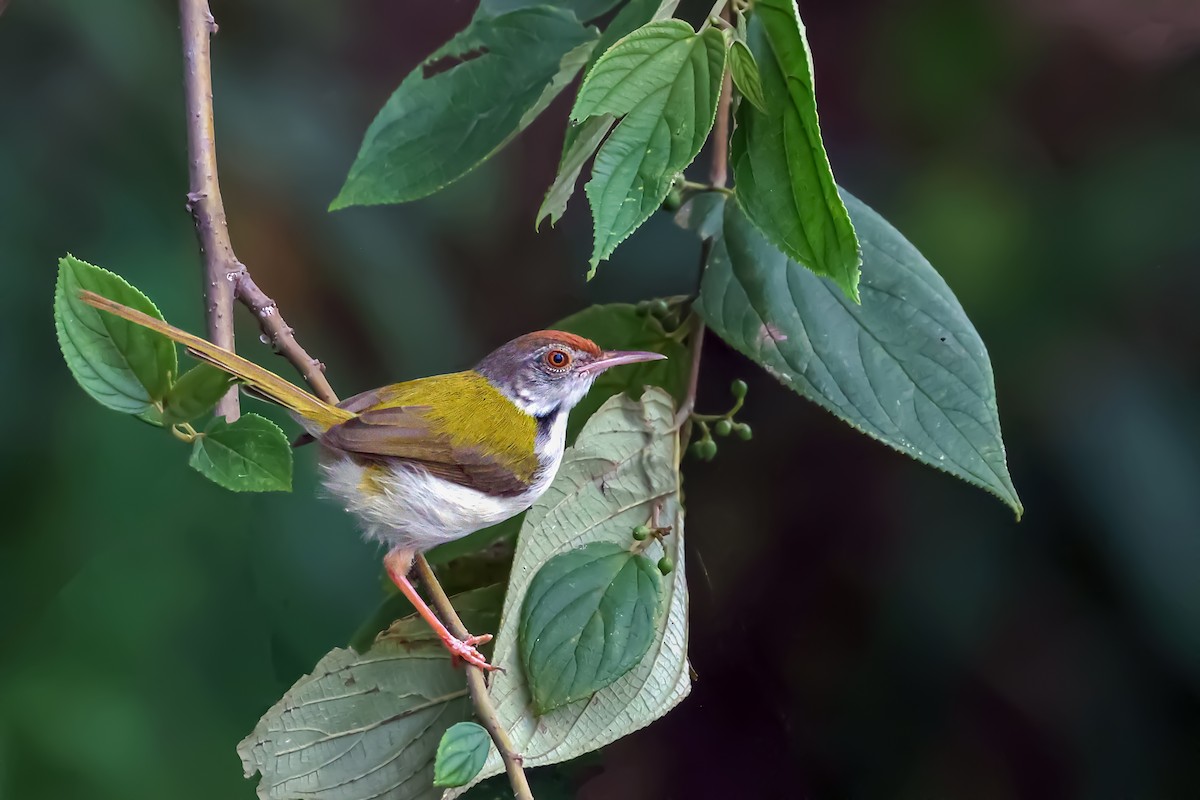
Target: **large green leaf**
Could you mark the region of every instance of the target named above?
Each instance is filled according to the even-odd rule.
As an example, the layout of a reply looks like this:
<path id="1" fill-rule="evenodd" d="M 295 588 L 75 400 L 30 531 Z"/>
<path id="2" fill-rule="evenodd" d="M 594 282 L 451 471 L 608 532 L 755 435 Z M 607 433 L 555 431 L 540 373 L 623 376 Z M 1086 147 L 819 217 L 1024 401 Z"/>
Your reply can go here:
<path id="1" fill-rule="evenodd" d="M 476 167 L 528 125 L 571 80 L 588 58 L 597 32 L 580 24 L 570 11 L 539 5 L 493 17 L 481 15 L 405 79 L 373 121 L 347 179 L 331 208 L 409 201 L 434 193 Z M 460 60 L 448 69 L 426 77 L 443 60 Z"/>
<path id="2" fill-rule="evenodd" d="M 623 1 L 621 0 L 482 0 L 479 6 L 479 15 L 498 16 L 522 9 L 537 6 L 550 6 L 569 10 L 580 22 L 586 22 L 601 16 Z"/>
<path id="3" fill-rule="evenodd" d="M 178 369 L 175 346 L 169 339 L 140 326 L 87 305 L 79 297 L 80 290 L 89 290 L 160 319 L 162 315 L 147 297 L 116 274 L 67 255 L 60 260 L 54 299 L 54 321 L 60 347 L 69 369 L 82 388 L 99 403 L 113 410 L 142 416 L 149 421 L 158 420 L 156 404 L 165 396 Z"/>
<path id="4" fill-rule="evenodd" d="M 553 557 L 540 568 L 530 584 L 522 607 L 518 635 L 522 662 L 533 704 L 539 715 L 580 699 L 588 698 L 629 671 L 643 658 L 653 638 L 661 593 L 658 569 L 644 556 L 631 551 L 632 538 L 622 544 L 599 540 Z"/>
<path id="5" fill-rule="evenodd" d="M 858 230 L 864 253 L 861 306 L 849 301 L 831 281 L 799 269 L 749 222 L 736 200 L 726 203 L 713 194 L 698 197 L 687 209 L 687 223 L 713 241 L 702 282 L 698 308 L 712 330 L 790 388 L 821 405 L 857 429 L 922 462 L 951 473 L 998 496 L 1020 515 L 1022 508 L 1007 469 L 991 366 L 984 344 L 946 283 L 910 242 L 868 206 L 843 190 L 842 196 Z"/>
<path id="6" fill-rule="evenodd" d="M 706 140 L 714 120 L 726 56 L 725 37 L 713 27 L 698 34 L 686 23 L 675 19 L 649 23 L 619 41 L 597 61 L 585 78 L 570 117 L 577 123 L 601 114 L 622 118 L 596 155 L 591 178 L 585 188 L 594 219 L 594 244 L 589 278 L 600 261 L 606 258 L 661 205 L 675 176 L 692 162 Z"/>
<path id="7" fill-rule="evenodd" d="M 794 260 L 817 273 L 831 278 L 856 302 L 861 255 L 853 224 L 838 193 L 822 141 L 814 94 L 811 56 L 794 0 L 756 0 L 747 39 L 758 66 L 767 113 L 749 103 L 741 103 L 737 111 L 737 126 L 731 142 L 731 158 L 739 196 L 747 215 L 771 241 Z"/>
<path id="8" fill-rule="evenodd" d="M 637 399 L 645 386 L 658 386 L 668 391 L 678 403 L 683 400 L 689 371 L 688 350 L 678 341 L 669 337 L 660 320 L 630 304 L 614 303 L 589 307 L 558 322 L 555 327 L 593 340 L 606 350 L 647 350 L 663 353 L 668 359 L 624 366 L 603 372 L 597 379 L 586 397 L 572 410 L 568 430 L 568 441 L 573 441 L 584 424 L 601 405 L 615 394 L 627 392 Z"/>
<path id="9" fill-rule="evenodd" d="M 470 718 L 471 710 L 462 669 L 453 667 L 443 646 L 422 619 L 413 615 L 390 626 L 364 654 L 341 648 L 326 655 L 308 676 L 302 677 L 261 719 L 255 728 L 238 746 L 247 778 L 260 771 L 259 797 L 268 800 L 370 800 L 374 798 L 402 798 L 406 800 L 433 800 L 443 793 L 433 786 L 435 756 L 441 735 L 450 725 Z M 496 585 L 453 597 L 455 608 L 471 631 L 494 630 L 502 588 Z"/>
<path id="10" fill-rule="evenodd" d="M 255 414 L 246 414 L 229 424 L 224 418 L 214 418 L 203 432 L 196 437 L 189 463 L 192 467 L 222 487 L 234 491 L 291 491 L 293 461 L 290 443 L 281 429 L 268 419 Z"/>
<path id="11" fill-rule="evenodd" d="M 494 673 L 488 690 L 526 768 L 560 762 L 596 749 L 654 721 L 683 699 L 690 689 L 687 659 L 687 599 L 683 552 L 683 516 L 678 497 L 679 446 L 674 404 L 664 391 L 652 387 L 637 401 L 623 395 L 611 398 L 586 424 L 575 446 L 568 450 L 554 483 L 528 513 L 518 543 L 492 662 L 507 671 Z M 663 580 L 663 606 L 649 650 L 633 669 L 588 700 L 582 700 L 536 717 L 519 658 L 518 635 L 521 609 L 535 573 L 553 557 L 596 541 L 628 546 L 633 528 L 656 516 L 657 523 L 673 529 L 662 543 L 652 543 L 645 554 L 654 560 L 666 554 L 680 566 Z M 504 770 L 497 753 L 491 753 L 479 779 Z"/>

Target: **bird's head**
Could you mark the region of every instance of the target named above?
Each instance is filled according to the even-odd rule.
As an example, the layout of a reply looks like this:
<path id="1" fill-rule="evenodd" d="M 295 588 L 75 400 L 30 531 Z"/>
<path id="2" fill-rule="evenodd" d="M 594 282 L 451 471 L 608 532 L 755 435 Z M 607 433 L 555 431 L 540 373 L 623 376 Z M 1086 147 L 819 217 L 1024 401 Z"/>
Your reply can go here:
<path id="1" fill-rule="evenodd" d="M 547 330 L 527 334 L 510 341 L 484 358 L 475 368 L 526 413 L 538 417 L 572 409 L 585 395 L 598 375 L 610 368 L 618 365 L 665 359 L 661 353 L 640 351 L 603 351 L 591 340 L 566 332 Z"/>

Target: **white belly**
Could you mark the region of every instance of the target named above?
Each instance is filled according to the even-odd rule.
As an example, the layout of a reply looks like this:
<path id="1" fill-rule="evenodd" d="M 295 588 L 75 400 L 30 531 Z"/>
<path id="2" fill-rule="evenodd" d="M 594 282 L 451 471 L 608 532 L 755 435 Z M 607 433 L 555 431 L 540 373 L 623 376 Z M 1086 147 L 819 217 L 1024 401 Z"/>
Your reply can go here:
<path id="1" fill-rule="evenodd" d="M 383 543 L 390 549 L 413 549 L 422 551 L 513 517 L 530 507 L 548 487 L 558 469 L 563 450 L 560 437 L 558 446 L 546 455 L 552 458 L 527 491 L 516 496 L 496 497 L 431 475 L 423 469 L 400 462 L 375 469 L 367 476 L 367 467 L 342 453 L 326 451 L 322 459 L 323 485 L 344 507 L 360 520 L 365 538 Z M 364 491 L 364 487 L 375 487 L 375 492 Z"/>

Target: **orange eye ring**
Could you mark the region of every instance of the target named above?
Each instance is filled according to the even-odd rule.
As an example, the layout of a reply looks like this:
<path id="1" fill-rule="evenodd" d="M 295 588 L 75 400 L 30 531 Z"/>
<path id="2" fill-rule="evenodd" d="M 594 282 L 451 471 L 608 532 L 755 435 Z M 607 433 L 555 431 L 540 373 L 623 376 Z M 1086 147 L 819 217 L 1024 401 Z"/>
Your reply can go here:
<path id="1" fill-rule="evenodd" d="M 558 348 L 552 348 L 544 355 L 544 361 L 549 368 L 555 370 L 565 370 L 570 366 L 572 359 L 571 355 L 566 350 Z"/>

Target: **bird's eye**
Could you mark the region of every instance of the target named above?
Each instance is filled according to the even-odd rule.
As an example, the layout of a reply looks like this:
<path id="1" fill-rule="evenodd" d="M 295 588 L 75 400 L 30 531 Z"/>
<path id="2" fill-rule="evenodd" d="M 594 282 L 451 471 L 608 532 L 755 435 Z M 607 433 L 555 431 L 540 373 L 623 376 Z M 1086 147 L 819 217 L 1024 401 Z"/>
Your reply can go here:
<path id="1" fill-rule="evenodd" d="M 571 355 L 564 350 L 560 349 L 550 349 L 545 356 L 545 362 L 550 368 L 558 370 L 565 369 L 571 362 Z"/>

